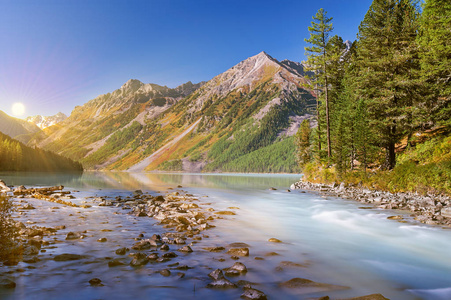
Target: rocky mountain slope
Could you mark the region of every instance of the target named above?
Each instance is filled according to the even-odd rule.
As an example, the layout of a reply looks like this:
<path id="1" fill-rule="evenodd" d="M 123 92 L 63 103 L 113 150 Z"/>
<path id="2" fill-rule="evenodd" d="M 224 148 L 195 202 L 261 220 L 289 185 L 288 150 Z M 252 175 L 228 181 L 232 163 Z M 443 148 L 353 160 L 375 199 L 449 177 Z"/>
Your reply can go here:
<path id="1" fill-rule="evenodd" d="M 287 172 L 296 168 L 293 153 L 293 143 L 289 136 L 295 133 L 300 122 L 314 113 L 315 99 L 304 76 L 303 65 L 288 61 L 280 62 L 263 52 L 245 60 L 206 83 L 194 84 L 190 82 L 173 89 L 153 84 L 144 84 L 137 80 L 130 80 L 118 90 L 98 97 L 75 109 L 67 119 L 57 125 L 45 129 L 34 137 L 31 143 L 81 161 L 88 168 L 140 171 L 151 170 L 239 171 L 248 164 L 255 166 L 274 160 L 269 170 L 253 170 L 258 171 Z"/>
<path id="2" fill-rule="evenodd" d="M 51 116 L 44 116 L 40 115 L 32 116 L 26 118 L 26 121 L 35 125 L 41 129 L 43 129 L 52 126 L 65 120 L 68 117 L 63 113 L 60 112 L 55 115 Z"/>
<path id="3" fill-rule="evenodd" d="M 13 138 L 16 138 L 21 135 L 25 135 L 31 133 L 35 133 L 41 130 L 35 125 L 28 122 L 24 120 L 12 117 L 0 110 L 0 132 L 1 132 Z"/>

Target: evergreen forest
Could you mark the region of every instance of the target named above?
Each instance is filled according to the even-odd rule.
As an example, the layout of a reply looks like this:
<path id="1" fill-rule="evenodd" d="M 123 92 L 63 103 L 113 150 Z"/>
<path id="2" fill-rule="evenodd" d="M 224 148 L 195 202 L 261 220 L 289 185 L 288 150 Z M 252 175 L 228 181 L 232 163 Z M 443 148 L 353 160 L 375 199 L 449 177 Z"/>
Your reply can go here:
<path id="1" fill-rule="evenodd" d="M 333 19 L 323 8 L 317 12 L 309 28 L 310 36 L 306 41 L 309 45 L 305 50 L 308 58 L 306 63 L 310 72 L 311 87 L 317 96 L 317 128 L 310 128 L 307 121 L 301 126 L 296 136 L 297 158 L 308 180 L 322 182 L 334 182 L 347 181 L 393 191 L 412 190 L 451 192 L 451 188 L 445 182 L 451 182 L 451 142 L 449 137 L 451 132 L 451 2 L 447 0 L 426 0 L 422 3 L 415 0 L 374 0 L 368 10 L 359 27 L 356 41 L 347 45 L 339 35 L 333 35 Z"/>
<path id="2" fill-rule="evenodd" d="M 49 172 L 57 172 L 61 171 L 68 172 L 82 172 L 83 168 L 81 164 L 70 159 L 54 153 L 37 148 L 31 148 L 18 141 L 13 139 L 6 135 L 0 132 L 0 171 L 16 171 Z"/>

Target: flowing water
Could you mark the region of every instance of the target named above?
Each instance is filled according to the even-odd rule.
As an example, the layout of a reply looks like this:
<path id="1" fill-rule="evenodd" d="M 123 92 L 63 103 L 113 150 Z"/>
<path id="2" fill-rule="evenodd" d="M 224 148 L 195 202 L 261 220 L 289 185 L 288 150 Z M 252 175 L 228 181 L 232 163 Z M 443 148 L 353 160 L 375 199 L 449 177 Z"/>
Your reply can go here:
<path id="1" fill-rule="evenodd" d="M 390 299 L 451 299 L 451 229 L 424 225 L 411 220 L 407 213 L 370 208 L 362 210 L 362 204 L 337 198 L 327 197 L 314 193 L 287 190 L 291 184 L 299 179 L 299 175 L 190 174 L 94 173 L 87 172 L 82 175 L 0 174 L 0 178 L 10 185 L 41 186 L 63 185 L 75 195 L 74 204 L 86 201 L 94 206 L 86 209 L 74 208 L 38 200 L 26 199 L 37 208 L 17 217 L 24 222 L 48 227 L 65 224 L 67 228 L 58 232 L 51 238 L 55 241 L 40 254 L 41 261 L 31 264 L 22 263 L 13 267 L 1 267 L 0 273 L 18 283 L 15 290 L 0 290 L 0 299 L 168 299 L 179 298 L 237 299 L 243 289 L 219 291 L 204 287 L 211 281 L 206 274 L 217 268 L 230 267 L 234 262 L 228 254 L 203 251 L 204 246 L 226 246 L 237 241 L 249 244 L 250 256 L 239 259 L 249 268 L 247 274 L 231 280 L 235 282 L 241 279 L 255 283 L 254 287 L 265 292 L 269 299 L 306 299 L 327 295 L 335 299 L 379 293 Z M 118 256 L 113 253 L 119 247 L 130 247 L 141 232 L 146 236 L 165 231 L 153 218 L 135 217 L 116 207 L 99 207 L 87 196 L 127 196 L 137 189 L 153 194 L 165 192 L 182 184 L 181 189 L 198 197 L 200 204 L 219 210 L 232 210 L 237 214 L 214 221 L 215 228 L 206 231 L 209 237 L 192 246 L 194 253 L 182 254 L 172 261 L 164 264 L 151 264 L 135 269 L 127 265 L 109 268 L 107 261 Z M 343 290 L 306 294 L 302 290 L 280 288 L 278 284 L 296 277 L 305 278 L 319 282 L 350 287 Z M 185 277 L 179 278 L 177 270 L 171 269 L 172 275 L 166 278 L 157 272 L 176 261 L 194 268 L 183 272 Z M 51 258 L 59 253 L 73 253 L 86 255 L 90 258 L 82 261 L 56 262 Z M 87 238 L 75 241 L 64 241 L 66 232 L 87 230 Z M 87 282 L 94 277 L 101 278 L 105 286 L 93 287 Z M 402 214 L 407 223 L 387 219 L 387 217 Z M 275 237 L 284 243 L 270 243 L 267 239 Z M 101 237 L 107 237 L 107 243 L 96 242 Z M 131 258 L 123 257 L 125 263 Z M 268 190 L 271 186 L 278 190 Z"/>

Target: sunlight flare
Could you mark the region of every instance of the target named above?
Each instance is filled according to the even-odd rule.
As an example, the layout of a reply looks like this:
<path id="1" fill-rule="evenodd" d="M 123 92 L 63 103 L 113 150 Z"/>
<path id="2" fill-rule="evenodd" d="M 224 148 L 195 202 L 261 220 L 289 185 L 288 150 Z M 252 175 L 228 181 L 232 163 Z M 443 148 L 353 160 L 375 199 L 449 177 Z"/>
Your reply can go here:
<path id="1" fill-rule="evenodd" d="M 17 117 L 21 117 L 23 116 L 25 112 L 25 108 L 24 104 L 23 104 L 19 102 L 15 102 L 17 103 L 13 103 L 11 110 L 12 110 L 13 115 Z"/>

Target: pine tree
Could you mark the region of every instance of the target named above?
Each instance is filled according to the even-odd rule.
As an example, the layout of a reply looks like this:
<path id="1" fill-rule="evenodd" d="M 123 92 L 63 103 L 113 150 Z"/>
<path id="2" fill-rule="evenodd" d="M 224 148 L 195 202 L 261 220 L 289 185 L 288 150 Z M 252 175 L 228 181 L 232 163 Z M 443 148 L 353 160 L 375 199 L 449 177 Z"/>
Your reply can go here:
<path id="1" fill-rule="evenodd" d="M 451 101 L 451 8 L 451 2 L 448 0 L 426 0 L 423 8 L 423 12 L 420 18 L 420 25 L 418 39 L 420 50 L 421 71 L 422 79 L 426 86 L 429 96 L 429 108 L 428 115 L 433 115 L 435 121 L 448 122 L 451 118 L 451 109 L 449 105 Z"/>
<path id="2" fill-rule="evenodd" d="M 310 124 L 309 120 L 305 119 L 301 124 L 297 132 L 295 137 L 295 141 L 297 152 L 297 158 L 298 162 L 301 167 L 308 163 L 310 160 L 310 152 L 311 154 L 310 145 L 310 135 L 311 133 Z"/>
<path id="3" fill-rule="evenodd" d="M 384 167 L 392 170 L 396 165 L 395 145 L 410 129 L 412 108 L 417 96 L 417 89 L 415 74 L 412 70 L 418 69 L 417 49 L 415 41 L 417 30 L 418 8 L 412 0 L 374 0 L 359 27 L 357 52 L 360 71 L 358 75 L 358 96 L 365 100 L 371 127 L 377 135 L 377 145 L 386 149 L 386 156 Z"/>
<path id="4" fill-rule="evenodd" d="M 322 88 L 324 96 L 326 116 L 326 125 L 327 147 L 328 159 L 332 155 L 331 151 L 330 128 L 329 102 L 328 87 L 328 79 L 327 66 L 329 59 L 327 45 L 329 41 L 329 35 L 333 28 L 331 23 L 332 19 L 327 17 L 327 12 L 321 7 L 313 18 L 312 26 L 308 27 L 310 34 L 310 38 L 304 40 L 312 45 L 312 46 L 305 48 L 308 58 L 307 63 L 310 68 L 307 69 L 314 72 L 313 81 L 315 85 Z M 317 95 L 317 101 L 318 143 L 318 151 L 321 152 L 321 138 L 319 104 L 318 93 Z"/>

